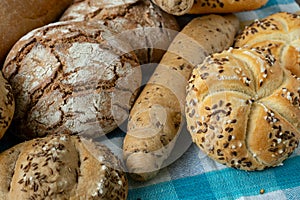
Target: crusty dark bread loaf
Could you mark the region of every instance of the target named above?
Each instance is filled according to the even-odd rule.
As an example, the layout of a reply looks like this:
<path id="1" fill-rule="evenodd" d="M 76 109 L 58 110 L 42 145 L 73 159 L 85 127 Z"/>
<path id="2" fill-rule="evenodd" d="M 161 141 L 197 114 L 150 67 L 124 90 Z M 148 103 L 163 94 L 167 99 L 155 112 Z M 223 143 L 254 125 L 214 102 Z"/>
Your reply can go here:
<path id="1" fill-rule="evenodd" d="M 224 17 L 216 15 L 210 15 L 201 17 L 194 19 L 176 36 L 154 73 L 134 104 L 129 116 L 127 132 L 123 145 L 124 158 L 128 169 L 135 179 L 145 181 L 155 176 L 159 169 L 163 166 L 163 162 L 168 158 L 179 135 L 184 122 L 184 114 L 185 88 L 194 65 L 200 63 L 210 54 L 214 52 L 219 52 L 233 44 L 234 37 L 239 27 L 238 19 L 231 15 Z"/>
<path id="2" fill-rule="evenodd" d="M 300 134 L 300 79 L 292 75 L 290 71 L 281 67 L 280 63 L 269 53 L 260 51 L 256 49 L 241 48 L 239 49 L 230 49 L 221 53 L 212 55 L 194 69 L 187 89 L 186 110 L 187 125 L 194 142 L 207 154 L 216 161 L 231 167 L 247 170 L 260 170 L 281 164 L 293 151 L 298 145 Z"/>
<path id="3" fill-rule="evenodd" d="M 2 72 L 0 72 L 0 139 L 1 139 L 7 130 L 10 125 L 13 118 L 14 113 L 15 109 L 15 102 L 13 94 L 11 85 L 9 84 L 7 80 L 3 77 Z"/>
<path id="4" fill-rule="evenodd" d="M 0 169 L 1 182 L 0 187 L 0 199 L 6 200 L 25 199 L 40 199 L 49 200 L 72 199 L 126 199 L 128 191 L 128 185 L 126 175 L 119 159 L 105 146 L 76 136 L 60 135 L 54 135 L 27 141 L 19 144 L 5 151 L 0 154 L 0 160 L 1 164 Z"/>
<path id="5" fill-rule="evenodd" d="M 1 20 L 0 25 L 0 41 L 1 45 L 0 50 L 0 64 L 2 65 L 5 59 L 6 54 L 8 53 L 10 49 L 17 40 L 28 32 L 38 27 L 45 25 L 58 19 L 64 11 L 72 2 L 72 0 L 25 0 L 27 1 L 19 0 L 0 0 L 0 16 Z"/>
<path id="6" fill-rule="evenodd" d="M 76 21 L 96 21 L 114 30 L 117 34 L 118 39 L 128 42 L 136 54 L 141 64 L 154 63 L 158 63 L 179 30 L 179 27 L 175 18 L 171 15 L 164 12 L 156 6 L 149 0 L 138 1 L 136 0 L 114 0 L 110 1 L 96 0 L 85 0 L 73 4 L 64 13 L 60 20 L 65 21 L 69 20 Z"/>
<path id="7" fill-rule="evenodd" d="M 3 68 L 3 73 L 13 88 L 16 102 L 16 110 L 12 124 L 13 132 L 20 137 L 28 139 L 55 133 L 82 134 L 94 137 L 105 134 L 113 130 L 120 124 L 127 119 L 129 110 L 137 94 L 137 90 L 141 83 L 141 70 L 136 56 L 132 53 L 126 51 L 131 48 L 127 44 L 112 39 L 114 33 L 106 27 L 90 22 L 56 22 L 29 32 L 16 43 L 8 55 Z"/>
<path id="8" fill-rule="evenodd" d="M 299 78 L 300 76 L 300 37 L 299 39 L 300 31 L 300 15 L 284 12 L 280 12 L 271 15 L 263 19 L 256 20 L 242 31 L 237 38 L 234 46 L 238 47 L 257 48 L 265 52 L 269 52 L 281 63 L 282 67 L 286 68 Z"/>

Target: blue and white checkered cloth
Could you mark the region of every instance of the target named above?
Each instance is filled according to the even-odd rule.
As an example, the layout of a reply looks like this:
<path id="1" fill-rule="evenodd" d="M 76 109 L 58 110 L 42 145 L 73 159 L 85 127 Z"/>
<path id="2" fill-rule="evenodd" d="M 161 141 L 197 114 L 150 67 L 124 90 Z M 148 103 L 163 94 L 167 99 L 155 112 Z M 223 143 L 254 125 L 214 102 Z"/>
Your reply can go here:
<path id="1" fill-rule="evenodd" d="M 284 165 L 258 172 L 247 172 L 226 167 L 213 161 L 202 152 L 193 143 L 180 158 L 160 171 L 157 177 L 145 183 L 139 183 L 132 180 L 129 181 L 129 200 L 190 200 L 217 199 L 262 200 L 282 200 L 286 199 L 293 200 L 300 200 L 300 148 L 297 149 L 291 157 L 284 162 Z M 238 13 L 236 14 L 241 21 L 247 21 L 265 17 L 276 12 L 282 11 L 295 12 L 300 9 L 297 3 L 293 0 L 271 0 L 262 8 L 254 11 Z M 260 191 L 264 191 L 262 195 Z"/>

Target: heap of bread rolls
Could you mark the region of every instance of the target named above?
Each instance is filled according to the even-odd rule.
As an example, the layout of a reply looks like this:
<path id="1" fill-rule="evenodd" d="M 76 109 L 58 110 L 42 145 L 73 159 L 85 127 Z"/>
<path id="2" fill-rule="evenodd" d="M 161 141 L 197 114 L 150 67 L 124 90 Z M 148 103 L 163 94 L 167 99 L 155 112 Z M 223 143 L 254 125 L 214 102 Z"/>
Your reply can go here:
<path id="1" fill-rule="evenodd" d="M 265 5 L 268 1 L 219 1 L 120 0 L 46 1 L 41 0 L 33 6 L 32 1 L 22 2 L 23 7 L 15 7 L 15 12 L 5 18 L 13 33 L 1 32 L 1 41 L 8 41 L 0 49 L 0 59 L 3 64 L 0 79 L 0 137 L 6 133 L 23 140 L 0 154 L 0 172 L 1 178 L 0 199 L 126 199 L 128 192 L 127 172 L 135 180 L 146 181 L 154 177 L 162 167 L 172 152 L 186 122 L 192 141 L 204 152 L 213 159 L 228 166 L 245 170 L 260 170 L 278 165 L 291 155 L 298 145 L 300 133 L 300 19 L 299 15 L 288 13 L 276 13 L 263 19 L 256 20 L 241 31 L 239 21 L 233 12 L 253 10 Z M 109 147 L 93 140 L 111 132 L 125 122 L 127 126 L 123 146 L 123 160 L 113 154 Z M 198 14 L 183 27 L 179 27 L 179 18 L 173 15 Z M 143 83 L 145 71 L 151 71 L 151 79 Z M 16 5 L 6 2 L 1 9 L 8 10 Z M 40 6 L 29 13 L 26 8 Z M 16 21 L 24 22 L 15 26 Z M 145 65 L 151 63 L 158 65 Z"/>

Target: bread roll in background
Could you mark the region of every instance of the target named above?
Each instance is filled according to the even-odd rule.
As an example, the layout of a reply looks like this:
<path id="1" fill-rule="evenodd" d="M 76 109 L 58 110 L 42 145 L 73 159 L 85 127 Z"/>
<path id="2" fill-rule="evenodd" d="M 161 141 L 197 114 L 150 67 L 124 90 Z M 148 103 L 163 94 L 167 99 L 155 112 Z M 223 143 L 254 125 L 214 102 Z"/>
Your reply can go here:
<path id="1" fill-rule="evenodd" d="M 0 154 L 0 160 L 1 164 L 0 169 L 1 182 L 0 187 L 0 199 L 6 200 L 27 199 L 43 199 L 47 200 L 58 199 L 110 199 L 114 200 L 119 199 L 126 200 L 128 191 L 128 184 L 126 175 L 119 159 L 104 145 L 87 140 L 78 136 L 58 135 L 54 135 L 27 141 L 19 144 L 5 151 Z"/>
<path id="2" fill-rule="evenodd" d="M 149 0 L 137 1 L 138 0 L 132 1 L 117 0 L 107 1 L 86 0 L 82 1 L 76 2 L 67 9 L 59 21 L 96 21 L 112 29 L 117 33 L 116 37 L 121 40 L 128 42 L 136 54 L 141 64 L 158 63 L 179 30 L 179 27 L 175 18 L 171 15 L 166 13 L 156 6 Z"/>
<path id="3" fill-rule="evenodd" d="M 0 50 L 0 64 L 2 65 L 8 52 L 15 42 L 24 35 L 28 32 L 36 28 L 58 20 L 58 19 L 67 7 L 71 4 L 73 0 L 25 0 L 0 0 L 0 14 L 1 18 L 0 25 L 0 41 L 1 45 Z"/>
<path id="4" fill-rule="evenodd" d="M 237 47 L 255 48 L 259 49 L 264 52 L 270 53 L 279 61 L 281 66 L 291 71 L 295 76 L 300 77 L 300 15 L 292 13 L 283 12 L 279 12 L 271 15 L 262 19 L 255 20 L 253 23 L 248 26 L 238 35 L 234 45 Z"/>
<path id="5" fill-rule="evenodd" d="M 192 7 L 194 4 L 194 0 L 152 0 L 152 2 L 159 6 L 161 9 L 170 14 L 180 16 L 185 14 L 189 12 L 189 11 Z"/>
<path id="6" fill-rule="evenodd" d="M 117 128 L 128 116 L 128 111 L 131 107 L 137 94 L 137 90 L 141 84 L 141 70 L 136 56 L 131 52 L 126 51 L 131 48 L 126 44 L 113 39 L 114 32 L 103 25 L 90 22 L 56 22 L 29 32 L 16 43 L 9 53 L 3 68 L 3 73 L 13 88 L 16 104 L 16 110 L 11 128 L 13 133 L 23 139 L 29 139 L 55 133 L 82 134 L 88 137 L 97 137 L 105 134 Z"/>
<path id="7" fill-rule="evenodd" d="M 188 13 L 191 14 L 198 14 L 219 13 L 227 13 L 240 12 L 254 10 L 259 8 L 265 5 L 268 1 L 269 0 L 234 0 L 236 1 L 230 0 L 196 0 L 198 1 L 194 1 L 194 3 L 192 7 L 189 11 Z"/>
<path id="8" fill-rule="evenodd" d="M 279 62 L 269 53 L 254 49 L 230 49 L 218 54 L 214 54 L 206 59 L 203 63 L 194 69 L 187 89 L 186 110 L 187 125 L 194 142 L 207 154 L 212 158 L 217 161 L 228 166 L 245 170 L 262 170 L 269 167 L 280 165 L 298 146 L 300 135 L 300 79 L 291 74 L 289 70 L 282 68 Z"/>

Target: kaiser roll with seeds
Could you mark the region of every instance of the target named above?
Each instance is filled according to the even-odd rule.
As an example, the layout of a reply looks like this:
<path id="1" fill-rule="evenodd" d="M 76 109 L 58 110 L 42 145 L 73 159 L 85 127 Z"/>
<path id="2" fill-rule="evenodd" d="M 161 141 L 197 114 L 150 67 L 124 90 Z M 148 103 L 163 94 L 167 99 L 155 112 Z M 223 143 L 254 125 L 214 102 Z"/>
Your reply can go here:
<path id="1" fill-rule="evenodd" d="M 67 9 L 60 20 L 65 21 L 69 20 L 76 21 L 96 21 L 112 29 L 118 33 L 117 37 L 120 39 L 129 43 L 136 54 L 141 64 L 154 63 L 158 63 L 167 49 L 169 45 L 179 30 L 179 26 L 176 20 L 172 15 L 168 14 L 163 11 L 149 0 L 138 1 L 136 0 L 126 0 L 128 1 L 120 0 L 105 1 L 91 0 L 84 0 L 79 2 L 76 2 Z"/>
<path id="2" fill-rule="evenodd" d="M 13 118 L 14 113 L 15 109 L 15 103 L 13 94 L 12 89 L 10 85 L 7 80 L 3 77 L 2 72 L 0 72 L 0 139 L 1 139 L 10 125 Z"/>
<path id="3" fill-rule="evenodd" d="M 300 79 L 294 76 L 289 70 L 281 67 L 271 54 L 255 49 L 232 48 L 218 54 L 214 54 L 206 59 L 203 63 L 194 69 L 187 88 L 186 111 L 187 125 L 193 140 L 200 148 L 204 152 L 213 159 L 228 166 L 245 170 L 262 170 L 266 168 L 276 166 L 280 164 L 293 153 L 298 144 L 300 133 Z"/>
<path id="4" fill-rule="evenodd" d="M 21 199 L 41 199 L 45 200 L 72 199 L 126 199 L 128 191 L 128 182 L 120 161 L 107 147 L 98 143 L 87 140 L 78 136 L 61 135 L 53 135 L 42 138 L 33 139 L 19 144 L 5 151 L 0 154 L 0 160 L 1 164 L 0 169 L 1 182 L 0 189 L 0 199 L 10 200 Z"/>
<path id="5" fill-rule="evenodd" d="M 131 48 L 124 43 L 113 38 L 114 32 L 103 26 L 89 22 L 57 22 L 32 31 L 19 40 L 9 53 L 3 68 L 4 75 L 12 86 L 16 102 L 16 111 L 13 121 L 13 131 L 23 138 L 28 139 L 55 133 L 80 134 L 90 137 L 100 136 L 114 130 L 120 124 L 127 119 L 128 112 L 136 96 L 141 83 L 141 71 L 135 54 L 126 51 Z"/>
<path id="6" fill-rule="evenodd" d="M 264 52 L 271 53 L 280 63 L 283 67 L 291 71 L 295 76 L 300 77 L 300 15 L 284 12 L 278 12 L 267 17 L 259 20 L 255 20 L 252 24 L 247 27 L 238 35 L 234 46 L 238 47 L 257 48 Z"/>

